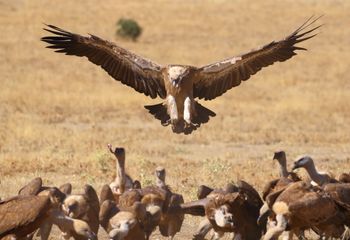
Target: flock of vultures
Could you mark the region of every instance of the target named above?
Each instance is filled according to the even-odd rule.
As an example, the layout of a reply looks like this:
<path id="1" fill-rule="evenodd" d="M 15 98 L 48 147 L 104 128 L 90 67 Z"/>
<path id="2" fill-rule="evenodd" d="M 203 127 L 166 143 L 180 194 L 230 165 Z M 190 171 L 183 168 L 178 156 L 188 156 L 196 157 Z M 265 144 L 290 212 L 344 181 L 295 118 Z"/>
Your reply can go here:
<path id="1" fill-rule="evenodd" d="M 331 239 L 335 238 L 350 239 L 347 228 L 350 224 L 350 176 L 346 172 L 336 179 L 317 171 L 312 158 L 305 156 L 296 161 L 293 168 L 305 168 L 310 178 L 302 179 L 293 172 L 288 171 L 285 152 L 276 152 L 274 157 L 280 164 L 280 177 L 267 183 L 261 196 L 253 186 L 243 180 L 227 184 L 224 188 L 213 189 L 207 186 L 199 186 L 197 200 L 185 203 L 181 194 L 173 192 L 166 182 L 164 168 L 156 168 L 156 185 L 142 186 L 139 181 L 132 179 L 125 171 L 125 150 L 121 148 L 113 149 L 109 144 L 109 150 L 116 156 L 117 170 L 115 180 L 101 189 L 99 196 L 91 185 L 85 185 L 83 193 L 73 193 L 70 182 L 61 186 L 42 186 L 42 178 L 36 178 L 19 190 L 18 195 L 0 201 L 0 239 L 31 239 L 37 234 L 44 240 L 48 239 L 53 225 L 57 225 L 61 232 L 63 238 L 85 239 L 96 240 L 101 226 L 113 240 L 139 240 L 148 239 L 157 228 L 163 236 L 172 238 L 180 231 L 186 214 L 199 216 L 203 219 L 193 235 L 193 239 L 204 239 L 209 235 L 214 239 L 218 239 L 228 232 L 233 233 L 233 239 L 238 240 L 278 239 L 281 235 L 286 239 L 292 239 L 294 235 L 299 239 L 305 239 L 305 230 L 313 231 L 321 239 Z M 152 98 L 161 97 L 163 103 L 144 107 L 165 126 L 171 125 L 173 132 L 190 134 L 216 114 L 202 105 L 196 99 L 212 100 L 251 77 L 263 68 L 278 62 L 286 61 L 296 55 L 296 50 L 307 50 L 295 45 L 315 36 L 314 31 L 321 26 L 310 27 L 317 19 L 312 17 L 292 33 L 281 40 L 272 42 L 250 52 L 201 67 L 178 65 L 161 66 L 150 60 L 141 57 L 112 43 L 93 35 L 86 37 L 66 31 L 52 25 L 47 25 L 46 31 L 52 34 L 41 39 L 57 52 L 83 57 L 100 66 L 110 75 L 117 80 Z"/>
<path id="2" fill-rule="evenodd" d="M 43 186 L 41 178 L 36 178 L 20 189 L 17 196 L 0 201 L 0 239 L 32 239 L 36 233 L 43 239 L 48 239 L 53 224 L 58 226 L 63 238 L 96 240 L 100 226 L 107 232 L 110 239 L 117 240 L 140 240 L 149 239 L 153 232 L 159 230 L 162 235 L 171 239 L 180 231 L 186 214 L 197 216 L 202 219 L 192 239 L 205 239 L 206 235 L 212 239 L 219 239 L 226 233 L 233 233 L 233 240 L 277 239 L 281 235 L 286 239 L 292 239 L 294 235 L 299 239 L 306 239 L 304 234 L 306 230 L 311 230 L 322 239 L 349 239 L 347 227 L 350 227 L 350 173 L 342 173 L 337 180 L 326 173 L 318 172 L 312 159 L 307 155 L 294 162 L 293 170 L 303 167 L 309 175 L 304 180 L 294 172 L 288 171 L 285 152 L 281 151 L 275 153 L 273 159 L 279 163 L 280 177 L 267 182 L 261 195 L 250 183 L 240 180 L 235 183 L 229 182 L 225 187 L 214 189 L 203 185 L 199 186 L 196 200 L 185 203 L 182 195 L 171 190 L 171 186 L 166 184 L 166 173 L 164 168 L 158 166 L 155 171 L 155 185 L 143 186 L 125 172 L 125 149 L 108 146 L 110 151 L 116 158 L 116 177 L 111 183 L 103 186 L 99 196 L 91 185 L 85 185 L 83 193 L 73 193 L 71 184 L 67 183 L 59 187 Z"/>

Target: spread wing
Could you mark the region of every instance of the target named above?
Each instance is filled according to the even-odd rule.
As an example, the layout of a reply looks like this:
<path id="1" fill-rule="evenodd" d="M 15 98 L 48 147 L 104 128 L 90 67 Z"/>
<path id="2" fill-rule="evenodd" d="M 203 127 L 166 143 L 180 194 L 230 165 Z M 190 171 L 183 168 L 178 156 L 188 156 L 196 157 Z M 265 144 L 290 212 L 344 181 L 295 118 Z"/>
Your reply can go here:
<path id="1" fill-rule="evenodd" d="M 18 230 L 27 231 L 23 229 L 27 227 L 28 234 L 35 230 L 31 225 L 34 221 L 47 212 L 50 206 L 50 201 L 48 197 L 44 196 L 18 196 L 2 201 L 0 204 L 0 238 L 8 234 L 11 234 L 13 231 Z"/>
<path id="2" fill-rule="evenodd" d="M 203 199 L 198 200 L 170 207 L 169 210 L 170 214 L 172 212 L 188 214 L 196 216 L 205 216 L 205 208 L 208 203 L 211 200 L 207 198 L 203 198 Z"/>
<path id="3" fill-rule="evenodd" d="M 207 186 L 203 185 L 199 186 L 199 187 L 197 191 L 197 198 L 200 199 L 206 198 L 214 189 L 211 188 Z"/>
<path id="4" fill-rule="evenodd" d="M 67 55 L 85 56 L 93 63 L 100 66 L 111 76 L 115 79 L 133 88 L 137 91 L 153 98 L 160 96 L 161 98 L 165 98 L 166 94 L 163 80 L 161 72 L 161 66 L 149 60 L 136 55 L 127 50 L 120 47 L 112 43 L 93 35 L 86 37 L 66 31 L 55 26 L 51 25 L 46 25 L 49 27 L 43 29 L 55 35 L 41 38 L 41 40 L 49 44 L 48 48 L 55 49 L 55 52 L 64 53 Z"/>
<path id="5" fill-rule="evenodd" d="M 241 82 L 249 79 L 253 75 L 263 68 L 273 64 L 276 62 L 282 62 L 287 60 L 296 55 L 296 50 L 306 50 L 305 48 L 294 46 L 298 43 L 316 36 L 313 32 L 322 25 L 307 29 L 320 18 L 314 19 L 311 17 L 290 35 L 279 41 L 274 41 L 264 46 L 250 52 L 218 62 L 204 66 L 198 69 L 196 80 L 194 84 L 194 97 L 203 98 L 206 100 L 211 100 L 221 95 L 231 88 L 238 86 Z"/>

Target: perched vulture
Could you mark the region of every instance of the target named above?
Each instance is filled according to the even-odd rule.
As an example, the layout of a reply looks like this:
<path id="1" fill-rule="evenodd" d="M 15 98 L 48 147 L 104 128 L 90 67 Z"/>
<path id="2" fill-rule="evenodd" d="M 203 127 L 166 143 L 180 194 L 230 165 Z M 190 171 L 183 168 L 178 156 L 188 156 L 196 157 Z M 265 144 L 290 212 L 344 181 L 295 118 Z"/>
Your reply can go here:
<path id="1" fill-rule="evenodd" d="M 43 29 L 53 34 L 52 36 L 46 36 L 40 39 L 49 44 L 46 48 L 52 48 L 56 52 L 88 58 L 91 62 L 102 67 L 110 76 L 124 84 L 133 88 L 137 91 L 153 98 L 159 97 L 165 100 L 161 103 L 144 107 L 161 122 L 163 126 L 171 125 L 173 132 L 178 133 L 190 134 L 204 123 L 208 122 L 210 117 L 215 117 L 215 113 L 201 105 L 196 99 L 212 100 L 234 87 L 239 86 L 241 82 L 247 80 L 263 68 L 278 62 L 283 62 L 296 55 L 296 50 L 307 50 L 295 45 L 315 36 L 314 31 L 321 26 L 311 27 L 319 18 L 310 17 L 306 22 L 289 35 L 278 41 L 273 41 L 261 47 L 246 53 L 220 61 L 200 67 L 174 64 L 163 66 L 133 53 L 110 42 L 93 35 L 87 37 L 66 31 L 53 25 L 48 25 Z"/>
<path id="2" fill-rule="evenodd" d="M 68 236 L 74 235 L 84 237 L 84 239 L 95 240 L 97 239 L 96 234 L 92 232 L 86 222 L 79 220 L 70 218 L 64 215 L 62 211 L 59 207 L 62 200 L 62 193 L 57 188 L 53 188 L 48 190 L 48 194 L 39 196 L 31 195 L 20 195 L 4 200 L 0 202 L 0 239 L 9 236 L 11 236 L 17 239 L 23 239 L 27 237 L 27 235 L 31 234 L 44 224 L 48 223 L 57 225 L 63 233 L 64 232 Z"/>

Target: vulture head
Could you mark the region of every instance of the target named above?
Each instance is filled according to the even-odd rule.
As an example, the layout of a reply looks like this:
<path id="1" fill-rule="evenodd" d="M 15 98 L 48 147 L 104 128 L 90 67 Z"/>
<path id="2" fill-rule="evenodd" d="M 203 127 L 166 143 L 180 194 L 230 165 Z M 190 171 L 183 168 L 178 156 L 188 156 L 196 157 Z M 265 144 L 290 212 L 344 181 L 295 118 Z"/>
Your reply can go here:
<path id="1" fill-rule="evenodd" d="M 49 189 L 48 190 L 48 195 L 52 204 L 56 206 L 61 206 L 66 196 L 65 194 L 61 192 L 58 188 L 54 187 Z M 44 192 L 43 194 L 45 194 Z"/>
<path id="2" fill-rule="evenodd" d="M 113 153 L 117 159 L 119 164 L 120 164 L 121 167 L 124 167 L 125 161 L 125 149 L 123 148 L 116 147 L 113 151 L 113 149 L 111 144 L 109 144 L 107 145 L 111 153 Z"/>
<path id="3" fill-rule="evenodd" d="M 273 160 L 277 160 L 281 165 L 285 165 L 286 163 L 286 155 L 284 151 L 278 151 L 274 153 Z"/>
<path id="4" fill-rule="evenodd" d="M 156 175 L 157 178 L 164 182 L 165 182 L 166 173 L 165 168 L 161 167 L 157 167 L 155 171 Z"/>
<path id="5" fill-rule="evenodd" d="M 73 226 L 73 231 L 77 234 L 86 238 L 89 240 L 97 240 L 97 238 L 96 234 L 92 231 L 87 223 L 83 221 L 76 219 L 74 219 Z"/>
<path id="6" fill-rule="evenodd" d="M 310 167 L 314 165 L 314 163 L 311 157 L 307 156 L 304 156 L 298 159 L 298 160 L 294 162 L 294 165 L 292 169 L 293 170 L 300 168 L 304 168 L 308 169 Z"/>
<path id="7" fill-rule="evenodd" d="M 83 214 L 86 213 L 89 207 L 89 204 L 85 198 L 81 195 L 71 195 L 66 198 L 63 203 L 62 208 L 66 215 L 73 218 L 77 218 Z"/>
<path id="8" fill-rule="evenodd" d="M 236 228 L 237 220 L 243 216 L 238 216 L 241 212 L 240 210 L 245 201 L 243 197 L 237 192 L 235 193 L 230 193 L 222 195 L 210 200 L 210 201 L 206 208 L 206 213 L 210 220 L 216 225 L 221 228 L 230 229 L 232 230 Z"/>
<path id="9" fill-rule="evenodd" d="M 118 212 L 115 216 L 112 217 L 111 221 L 111 225 L 113 229 L 109 231 L 109 239 L 112 240 L 121 240 L 133 233 L 132 231 L 140 231 L 140 222 L 144 220 L 146 216 L 146 211 L 145 207 L 142 203 L 138 202 L 135 202 L 130 209 L 123 211 Z"/>
<path id="10" fill-rule="evenodd" d="M 218 226 L 224 228 L 233 228 L 234 226 L 234 222 L 233 215 L 230 211 L 230 207 L 227 205 L 223 205 L 216 209 L 215 208 L 214 219 L 215 221 Z"/>

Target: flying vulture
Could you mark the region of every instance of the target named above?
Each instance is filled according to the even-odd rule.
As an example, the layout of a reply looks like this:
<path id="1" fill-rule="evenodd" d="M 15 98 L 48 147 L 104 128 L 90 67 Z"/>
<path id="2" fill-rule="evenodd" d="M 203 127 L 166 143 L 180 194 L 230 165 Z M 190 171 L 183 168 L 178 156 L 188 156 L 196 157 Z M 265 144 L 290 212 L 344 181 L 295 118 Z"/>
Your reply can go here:
<path id="1" fill-rule="evenodd" d="M 84 36 L 69 32 L 52 25 L 48 25 L 43 29 L 53 34 L 40 39 L 49 44 L 46 48 L 52 48 L 56 52 L 88 58 L 91 62 L 102 67 L 110 76 L 124 84 L 133 88 L 137 91 L 153 98 L 159 97 L 165 100 L 161 103 L 144 107 L 155 117 L 160 120 L 163 126 L 171 125 L 173 132 L 188 134 L 197 129 L 200 125 L 209 121 L 209 117 L 215 117 L 215 113 L 201 105 L 196 99 L 212 100 L 223 94 L 228 90 L 239 85 L 263 68 L 278 62 L 286 61 L 296 54 L 295 50 L 307 50 L 304 48 L 296 46 L 296 44 L 318 35 L 313 32 L 321 26 L 311 27 L 319 19 L 312 16 L 292 33 L 281 40 L 272 42 L 249 52 L 220 61 L 200 67 L 175 64 L 164 66 L 158 64 L 150 60 L 137 55 L 111 42 L 102 39 L 94 35 Z"/>

